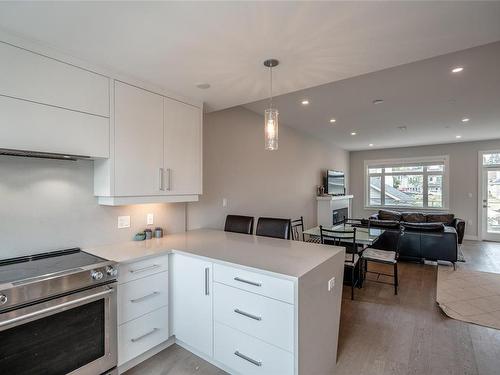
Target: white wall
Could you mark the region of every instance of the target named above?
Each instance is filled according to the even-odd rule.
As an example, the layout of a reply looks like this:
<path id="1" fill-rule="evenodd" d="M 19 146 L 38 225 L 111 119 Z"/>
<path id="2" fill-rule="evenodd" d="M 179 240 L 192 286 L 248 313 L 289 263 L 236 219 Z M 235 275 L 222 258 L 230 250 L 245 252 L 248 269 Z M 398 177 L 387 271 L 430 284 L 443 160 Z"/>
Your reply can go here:
<path id="1" fill-rule="evenodd" d="M 185 204 L 159 204 L 112 207 L 99 206 L 93 194 L 93 161 L 77 161 L 77 162 L 0 156 L 0 259 L 57 249 L 88 246 L 131 240 L 136 232 L 145 228 L 146 213 L 153 213 L 155 221 L 154 226 L 161 226 L 169 233 L 183 231 L 185 227 Z M 131 215 L 131 228 L 117 230 L 117 219 L 118 215 Z"/>
<path id="2" fill-rule="evenodd" d="M 424 146 L 375 150 L 350 152 L 350 161 L 351 191 L 355 196 L 353 203 L 353 217 L 368 217 L 375 210 L 364 210 L 364 160 L 370 160 L 443 155 L 450 155 L 450 189 L 449 212 L 467 221 L 466 236 L 477 236 L 478 210 L 478 151 L 485 150 L 500 149 L 500 140 L 469 142 Z"/>
<path id="3" fill-rule="evenodd" d="M 241 107 L 207 114 L 204 120 L 204 193 L 199 203 L 188 203 L 188 229 L 206 227 L 222 229 L 226 214 L 291 218 L 303 216 L 307 227 L 316 225 L 316 187 L 321 181 L 321 172 L 326 169 L 338 169 L 348 172 L 349 157 L 346 151 L 282 125 L 279 130 L 279 150 L 273 152 L 264 150 L 264 136 L 263 117 Z M 228 204 L 226 208 L 222 207 L 222 198 L 227 198 Z"/>

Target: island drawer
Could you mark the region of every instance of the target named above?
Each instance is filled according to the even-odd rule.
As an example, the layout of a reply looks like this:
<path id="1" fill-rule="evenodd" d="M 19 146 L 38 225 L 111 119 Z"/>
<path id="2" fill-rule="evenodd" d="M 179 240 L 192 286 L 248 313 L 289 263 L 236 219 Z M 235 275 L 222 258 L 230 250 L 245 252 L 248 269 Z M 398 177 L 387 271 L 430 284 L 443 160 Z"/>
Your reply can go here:
<path id="1" fill-rule="evenodd" d="M 293 353 L 294 345 L 294 306 L 290 304 L 286 303 L 215 282 L 213 287 L 214 289 L 214 319 L 219 322 Z"/>
<path id="2" fill-rule="evenodd" d="M 292 281 L 278 278 L 234 267 L 227 266 L 215 263 L 214 266 L 214 281 L 218 282 L 244 290 L 283 301 L 292 304 L 294 303 L 294 285 Z"/>
<path id="3" fill-rule="evenodd" d="M 133 319 L 164 306 L 168 306 L 168 272 L 162 272 L 147 277 L 125 283 L 118 286 L 118 324 L 122 324 Z"/>
<path id="4" fill-rule="evenodd" d="M 141 278 L 154 274 L 168 270 L 168 265 L 169 259 L 168 255 L 158 256 L 149 258 L 139 261 L 131 263 L 121 263 L 119 272 L 118 283 L 120 284 L 124 283 Z"/>
<path id="5" fill-rule="evenodd" d="M 118 327 L 118 365 L 125 363 L 161 343 L 165 341 L 169 338 L 168 325 L 168 307 L 164 307 L 150 313 L 128 322 Z"/>
<path id="6" fill-rule="evenodd" d="M 274 375 L 278 374 L 283 375 L 292 375 L 294 372 L 294 356 L 288 352 L 222 324 L 216 322 L 214 334 L 214 355 L 215 359 L 232 369 L 235 373 L 242 374 Z"/>

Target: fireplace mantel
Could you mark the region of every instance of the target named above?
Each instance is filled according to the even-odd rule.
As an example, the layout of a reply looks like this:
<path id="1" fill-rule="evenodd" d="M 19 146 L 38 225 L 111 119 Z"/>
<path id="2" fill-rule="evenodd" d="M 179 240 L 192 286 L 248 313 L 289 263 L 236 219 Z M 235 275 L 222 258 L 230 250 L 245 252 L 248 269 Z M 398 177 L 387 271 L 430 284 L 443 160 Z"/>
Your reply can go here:
<path id="1" fill-rule="evenodd" d="M 354 196 L 352 195 L 346 195 L 344 196 L 317 196 L 317 225 L 329 226 L 333 226 L 333 212 L 337 210 L 347 208 L 349 219 L 351 216 L 351 201 Z"/>

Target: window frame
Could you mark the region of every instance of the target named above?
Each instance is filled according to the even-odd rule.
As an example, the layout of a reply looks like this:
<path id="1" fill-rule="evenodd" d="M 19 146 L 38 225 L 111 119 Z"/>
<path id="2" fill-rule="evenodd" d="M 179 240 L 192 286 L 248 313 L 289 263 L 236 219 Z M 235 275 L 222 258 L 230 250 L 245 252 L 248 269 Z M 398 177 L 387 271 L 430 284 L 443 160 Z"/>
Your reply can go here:
<path id="1" fill-rule="evenodd" d="M 433 211 L 449 211 L 449 155 L 441 155 L 439 156 L 390 159 L 364 160 L 364 209 L 368 210 L 389 208 L 387 209 L 400 209 L 420 211 L 426 210 Z M 369 192 L 370 194 L 369 178 L 377 176 L 391 175 L 395 176 L 400 175 L 423 175 L 423 207 L 418 207 L 399 205 L 370 205 Z M 443 199 L 443 207 L 428 207 L 428 176 L 433 175 L 443 175 L 442 193 Z M 424 167 L 422 172 L 409 172 L 369 173 L 369 168 L 380 168 L 408 166 L 413 166 L 421 164 L 424 166 L 434 164 L 444 164 L 443 172 L 437 171 L 428 171 Z M 385 200 L 385 184 L 381 182 L 381 202 Z"/>

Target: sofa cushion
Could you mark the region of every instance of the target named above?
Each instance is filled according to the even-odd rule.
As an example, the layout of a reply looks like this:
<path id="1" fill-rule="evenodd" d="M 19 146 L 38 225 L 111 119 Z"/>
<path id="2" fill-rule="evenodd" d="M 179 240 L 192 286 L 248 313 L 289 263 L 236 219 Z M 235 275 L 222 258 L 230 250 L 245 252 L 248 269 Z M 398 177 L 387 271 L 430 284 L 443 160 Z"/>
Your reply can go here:
<path id="1" fill-rule="evenodd" d="M 426 217 L 424 213 L 416 212 L 403 212 L 401 215 L 401 221 L 403 221 L 409 223 L 426 223 Z"/>
<path id="2" fill-rule="evenodd" d="M 376 227 L 392 229 L 399 229 L 399 221 L 391 220 L 380 220 L 370 219 L 369 223 L 370 227 Z"/>
<path id="3" fill-rule="evenodd" d="M 426 218 L 428 223 L 433 223 L 437 222 L 442 223 L 449 226 L 452 225 L 454 218 L 454 214 L 438 213 L 434 213 L 436 214 L 426 214 Z"/>
<path id="4" fill-rule="evenodd" d="M 439 222 L 429 223 L 421 223 L 405 222 L 401 222 L 401 224 L 404 228 L 404 230 L 423 231 L 444 232 L 445 228 L 444 224 Z"/>
<path id="5" fill-rule="evenodd" d="M 398 211 L 386 210 L 379 210 L 378 217 L 379 220 L 385 220 L 400 221 L 401 219 L 401 213 L 397 212 Z"/>

